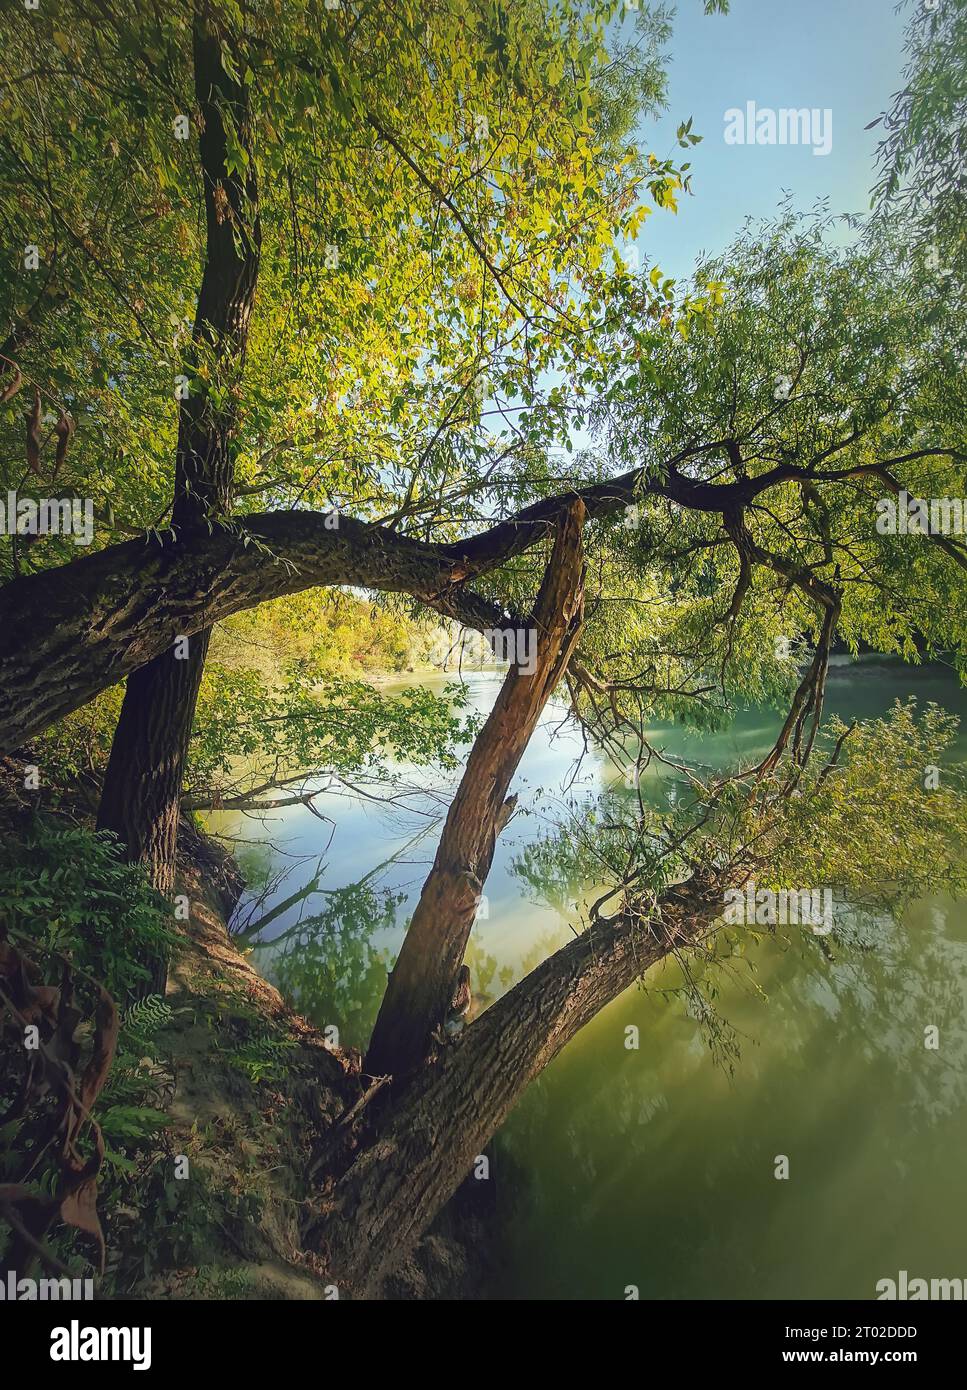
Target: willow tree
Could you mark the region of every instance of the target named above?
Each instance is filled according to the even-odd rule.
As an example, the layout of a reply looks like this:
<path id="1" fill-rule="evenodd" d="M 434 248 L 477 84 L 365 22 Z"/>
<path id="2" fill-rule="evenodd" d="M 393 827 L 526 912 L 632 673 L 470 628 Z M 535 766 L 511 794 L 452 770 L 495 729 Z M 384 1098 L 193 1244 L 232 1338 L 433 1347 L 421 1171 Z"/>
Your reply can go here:
<path id="1" fill-rule="evenodd" d="M 735 699 L 787 699 L 788 714 L 775 750 L 758 773 L 771 774 L 785 756 L 804 762 L 821 716 L 826 663 L 834 640 L 918 659 L 941 652 L 962 663 L 962 602 L 967 553 L 959 536 L 879 527 L 885 504 L 901 497 L 957 497 L 963 490 L 963 317 L 940 278 L 926 280 L 905 256 L 902 239 L 836 250 L 827 243 L 830 227 L 784 215 L 774 227 L 744 234 L 726 255 L 699 267 L 694 285 L 671 289 L 665 314 L 656 318 L 645 294 L 638 314 L 628 312 L 637 280 L 618 303 L 603 306 L 593 359 L 573 355 L 567 416 L 596 432 L 600 445 L 569 463 L 567 492 L 547 495 L 544 474 L 514 480 L 523 507 L 508 509 L 505 476 L 474 489 L 472 503 L 490 523 L 456 540 L 418 540 L 397 528 L 341 517 L 338 530 L 327 527 L 329 514 L 282 510 L 152 548 L 131 541 L 8 587 L 13 632 L 36 632 L 45 613 L 44 684 L 33 700 L 34 661 L 12 653 L 5 661 L 7 735 L 15 741 L 104 688 L 121 666 L 161 654 L 179 629 L 190 633 L 262 599 L 320 584 L 349 583 L 408 596 L 477 628 L 527 629 L 537 562 L 573 498 L 580 497 L 588 517 L 586 544 L 596 594 L 566 676 L 576 713 L 619 756 L 648 757 L 643 726 L 655 713 L 707 723 L 725 716 Z M 516 430 L 543 419 L 548 403 L 536 395 L 515 420 Z"/>
<path id="2" fill-rule="evenodd" d="M 425 31 L 405 9 L 403 29 L 354 48 L 368 16 L 273 21 L 272 39 L 228 7 L 194 18 L 208 35 L 213 13 L 227 24 L 218 58 L 236 103 L 219 108 L 238 193 L 255 167 L 261 242 L 243 377 L 224 392 L 219 346 L 237 370 L 242 344 L 196 328 L 187 356 L 205 419 L 231 422 L 235 509 L 14 578 L 0 592 L 0 616 L 11 643 L 0 657 L 0 738 L 12 750 L 105 689 L 237 611 L 315 586 L 353 585 L 490 632 L 549 634 L 533 689 L 519 661 L 469 763 L 484 774 L 461 788 L 370 1058 L 393 1081 L 349 1116 L 326 1171 L 329 1199 L 315 1233 L 337 1279 L 364 1293 L 442 1206 L 526 1085 L 608 1001 L 664 956 L 704 949 L 720 923 L 725 891 L 754 875 L 791 887 L 799 860 L 851 890 L 860 870 L 881 885 L 951 859 L 965 803 L 954 783 L 935 798 L 914 775 L 919 764 L 944 762 L 947 731 L 912 726 L 913 757 L 877 762 L 869 735 L 827 738 L 822 729 L 826 668 L 833 643 L 964 665 L 966 545 L 956 530 L 908 526 L 907 499 L 964 496 L 964 311 L 943 278 L 910 261 L 902 225 L 871 236 L 783 214 L 773 227 L 750 230 L 682 286 L 621 256 L 620 240 L 640 228 L 639 187 L 667 206 L 688 172 L 622 150 L 609 68 L 580 17 L 563 12 L 549 30 L 527 6 L 447 29 L 445 7 Z M 440 1040 L 474 906 L 505 818 L 516 757 L 554 683 L 568 694 L 574 717 L 635 776 L 654 757 L 646 727 L 657 713 L 711 726 L 743 699 L 781 702 L 785 717 L 773 751 L 758 765 L 710 782 L 682 767 L 689 794 L 663 816 L 633 796 L 593 836 L 606 885 L 580 936 L 471 1024 L 455 1045 Z M 907 826 L 903 864 L 881 836 L 859 864 L 826 839 L 817 859 L 811 816 L 855 817 L 858 776 L 874 808 L 893 805 Z M 241 212 L 211 193 L 214 221 L 240 219 L 231 254 L 254 250 L 254 185 Z M 463 88 L 477 80 L 489 101 L 487 158 L 470 137 Z M 186 15 L 156 71 L 185 73 Z M 320 34 L 361 63 L 327 69 Z M 332 256 L 299 229 L 332 226 Z M 574 428 L 590 431 L 595 447 L 573 453 Z M 356 221 L 338 222 L 344 196 Z"/>
<path id="3" fill-rule="evenodd" d="M 584 302 L 617 238 L 634 235 L 649 202 L 668 203 L 684 177 L 671 161 L 642 160 L 627 138 L 639 114 L 662 95 L 656 52 L 665 21 L 642 13 L 633 43 L 604 44 L 614 4 L 560 7 L 409 3 L 384 12 L 363 6 L 196 3 L 144 14 L 138 5 L 114 6 L 107 15 L 73 3 L 9 20 L 14 74 L 6 101 L 15 134 L 3 167 L 14 242 L 40 246 L 43 281 L 69 300 L 70 343 L 53 369 L 49 348 L 63 322 L 45 308 L 54 290 L 29 303 L 15 280 L 11 348 L 25 341 L 16 324 L 29 319 L 35 328 L 23 366 L 45 395 L 60 393 L 85 428 L 98 407 L 84 398 L 84 352 L 101 357 L 112 413 L 123 417 L 115 449 L 127 462 L 117 475 L 79 449 L 71 481 L 133 527 L 167 525 L 180 542 L 226 531 L 238 498 L 267 497 L 276 505 L 331 506 L 399 528 L 427 526 L 446 509 L 439 499 L 471 488 L 493 462 L 475 432 L 496 377 L 507 391 L 549 362 L 559 339 L 588 331 Z M 116 832 L 162 890 L 170 890 L 185 753 L 208 645 L 208 629 L 195 627 L 132 671 L 104 784 L 99 824 Z"/>
<path id="4" fill-rule="evenodd" d="M 963 265 L 967 248 L 967 190 L 964 171 L 967 164 L 967 3 L 963 0 L 947 0 L 937 5 L 906 0 L 907 25 L 904 42 L 906 60 L 902 85 L 887 110 L 869 124 L 883 134 L 877 151 L 879 176 L 874 191 L 874 206 L 884 219 L 904 215 L 910 243 L 935 274 L 940 269 L 948 276 L 952 292 L 963 293 Z"/>
<path id="5" fill-rule="evenodd" d="M 965 548 L 955 532 L 912 536 L 876 529 L 883 497 L 956 497 L 962 487 L 964 315 L 940 275 L 931 278 L 906 258 L 903 238 L 838 250 L 823 239 L 829 229 L 788 216 L 763 232 L 749 231 L 721 258 L 700 267 L 694 284 L 666 312 L 667 323 L 653 317 L 646 292 L 638 314 L 628 312 L 632 290 L 598 327 L 594 358 L 554 393 L 569 420 L 597 431 L 601 445 L 569 459 L 539 459 L 532 474 L 494 471 L 474 488 L 462 483 L 453 509 L 444 491 L 427 540 L 388 525 L 300 509 L 247 514 L 208 535 L 120 542 L 62 566 L 17 579 L 2 590 L 9 644 L 3 656 L 3 745 L 12 748 L 169 646 L 178 630 L 188 634 L 266 599 L 320 585 L 353 585 L 403 596 L 479 629 L 511 624 L 525 612 L 537 587 L 531 553 L 553 535 L 562 509 L 577 494 L 587 508 L 603 593 L 583 637 L 577 676 L 587 700 L 615 667 L 619 686 L 650 666 L 664 709 L 675 713 L 720 705 L 719 686 L 772 696 L 787 685 L 793 668 L 775 657 L 775 646 L 818 632 L 839 572 L 837 634 L 844 640 L 909 655 L 945 648 L 961 661 L 957 608 Z M 757 610 L 741 645 L 734 623 L 750 618 L 757 572 L 771 572 L 783 600 Z M 542 427 L 549 403 L 537 393 L 504 433 Z M 676 665 L 666 667 L 659 632 L 668 623 L 668 649 L 682 648 Z M 697 289 L 723 303 L 696 313 Z M 498 435 L 481 445 L 498 458 L 504 447 Z"/>

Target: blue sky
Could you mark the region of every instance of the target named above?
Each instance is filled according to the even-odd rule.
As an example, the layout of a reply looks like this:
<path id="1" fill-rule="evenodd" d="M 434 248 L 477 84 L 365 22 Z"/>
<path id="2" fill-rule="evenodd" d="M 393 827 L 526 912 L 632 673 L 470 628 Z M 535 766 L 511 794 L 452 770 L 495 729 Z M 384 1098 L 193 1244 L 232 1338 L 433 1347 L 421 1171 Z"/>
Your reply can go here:
<path id="1" fill-rule="evenodd" d="M 894 0 L 732 0 L 730 14 L 705 16 L 701 0 L 679 0 L 670 52 L 668 112 L 658 121 L 646 122 L 640 133 L 641 147 L 661 157 L 675 154 L 692 162 L 693 196 L 682 200 L 677 216 L 656 210 L 643 227 L 638 242 L 642 265 L 659 264 L 664 272 L 679 277 L 689 275 L 699 251 L 717 252 L 726 246 L 747 215 L 773 216 L 785 190 L 792 193 L 797 206 L 808 209 L 818 197 L 829 196 L 831 212 L 864 212 L 868 207 L 878 133 L 863 128 L 881 112 L 901 83 L 903 29 L 918 0 L 896 13 Z M 728 145 L 724 139 L 724 112 L 750 101 L 760 108 L 829 108 L 832 112 L 832 149 L 823 157 L 804 146 Z M 686 156 L 675 143 L 676 126 L 690 116 L 703 141 Z"/>

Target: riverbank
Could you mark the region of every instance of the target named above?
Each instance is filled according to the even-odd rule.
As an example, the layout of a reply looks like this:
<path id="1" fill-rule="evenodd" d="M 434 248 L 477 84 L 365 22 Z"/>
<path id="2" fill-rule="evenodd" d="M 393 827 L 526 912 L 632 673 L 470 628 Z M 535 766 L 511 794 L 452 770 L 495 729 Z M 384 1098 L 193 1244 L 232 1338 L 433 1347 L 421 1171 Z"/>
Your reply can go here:
<path id="1" fill-rule="evenodd" d="M 98 1209 L 107 1251 L 106 1273 L 96 1284 L 101 1297 L 132 1299 L 333 1299 L 341 1293 L 327 1278 L 325 1254 L 311 1239 L 328 1199 L 324 1158 L 341 1123 L 364 1094 L 358 1051 L 330 1047 L 322 1033 L 289 1007 L 232 941 L 225 923 L 243 885 L 236 863 L 221 847 L 188 823 L 180 836 L 177 893 L 191 904 L 170 969 L 162 1010 L 151 1005 L 160 1022 L 150 1039 L 151 1113 L 159 1120 L 148 1144 L 111 1140 L 109 1173 L 99 1183 Z M 464 1191 L 450 1204 L 411 1255 L 381 1285 L 376 1296 L 387 1299 L 471 1299 L 485 1297 L 487 1215 L 474 1191 Z M 39 825 L 91 829 L 86 801 L 47 791 L 29 797 L 22 790 L 21 759 L 6 759 L 0 767 L 0 818 L 8 846 L 20 843 L 30 864 L 29 843 Z M 83 1243 L 69 1261 L 79 1266 Z"/>
<path id="2" fill-rule="evenodd" d="M 286 1006 L 277 990 L 263 979 L 231 941 L 217 900 L 203 870 L 185 865 L 181 887 L 192 895 L 192 916 L 183 951 L 171 971 L 167 995 L 175 1020 L 166 1040 L 176 1077 L 166 1138 L 175 1152 L 184 1153 L 201 1177 L 206 1195 L 223 1208 L 205 1225 L 224 1236 L 205 1251 L 204 1263 L 182 1262 L 137 1285 L 133 1297 L 201 1297 L 331 1299 L 340 1293 L 327 1279 L 323 1253 L 312 1249 L 310 1231 L 325 1209 L 326 1191 L 317 1167 L 334 1129 L 364 1094 L 357 1052 L 330 1048 L 319 1031 Z M 452 1203 L 414 1252 L 384 1284 L 379 1296 L 388 1299 L 468 1299 L 482 1296 L 484 1223 L 470 1193 Z M 185 1210 L 183 1236 L 192 1238 L 192 1217 Z"/>
<path id="3" fill-rule="evenodd" d="M 713 982 L 718 1012 L 739 1052 L 716 1066 L 680 969 L 670 964 L 621 997 L 594 1019 L 523 1097 L 493 1142 L 497 1232 L 502 1272 L 492 1294 L 517 1300 L 620 1298 L 629 1283 L 651 1298 L 810 1296 L 872 1297 L 877 1279 L 891 1268 L 953 1265 L 963 1208 L 957 1157 L 965 1143 L 963 985 L 967 968 L 967 910 L 940 891 L 920 895 L 899 914 L 879 913 L 858 941 L 848 933 L 828 960 L 815 936 L 750 943 Z M 336 831 L 300 806 L 272 815 L 264 823 L 218 816 L 218 833 L 261 842 L 264 881 L 292 866 L 288 876 L 258 901 L 260 915 L 274 910 L 324 867 L 318 893 L 285 907 L 254 946 L 253 961 L 319 1027 L 336 1020 L 343 1040 L 364 1047 L 394 958 L 435 850 L 435 834 L 372 802 L 324 792 L 315 803 Z M 563 724 L 558 707 L 533 736 L 518 777 L 519 811 L 500 838 L 467 955 L 476 1003 L 482 1012 L 573 936 L 585 887 L 555 829 L 569 798 L 596 798 L 615 784 L 616 771 Z M 826 711 L 847 723 L 887 718 L 895 702 L 915 697 L 920 715 L 932 701 L 962 718 L 962 732 L 942 761 L 951 773 L 967 760 L 967 697 L 947 668 L 865 659 L 836 661 L 827 686 Z M 654 720 L 647 736 L 670 759 L 717 769 L 754 765 L 772 745 L 783 715 L 777 710 L 754 708 L 714 732 Z M 902 1208 L 889 1230 L 871 1224 L 845 1249 L 841 1238 L 874 1191 L 881 1203 L 896 1202 L 897 1172 L 929 1171 L 930 1187 L 905 1187 Z M 485 717 L 499 687 L 500 673 L 468 673 L 472 711 Z M 671 771 L 659 766 L 643 782 L 644 795 L 660 811 L 680 790 Z M 795 1203 L 767 1160 L 778 1152 L 794 1157 Z M 922 1027 L 929 1021 L 942 1027 L 943 1052 L 924 1049 Z M 583 751 L 580 782 L 569 781 Z"/>

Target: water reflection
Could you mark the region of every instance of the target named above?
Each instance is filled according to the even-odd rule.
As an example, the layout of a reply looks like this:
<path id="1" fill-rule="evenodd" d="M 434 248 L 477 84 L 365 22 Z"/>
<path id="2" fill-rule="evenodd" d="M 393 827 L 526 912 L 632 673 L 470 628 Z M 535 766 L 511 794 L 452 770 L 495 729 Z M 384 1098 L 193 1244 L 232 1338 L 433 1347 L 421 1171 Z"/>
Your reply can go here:
<path id="1" fill-rule="evenodd" d="M 643 1297 L 873 1297 L 875 1281 L 896 1267 L 957 1271 L 963 1264 L 965 1200 L 962 1161 L 967 1083 L 967 932 L 962 907 L 932 899 L 913 906 L 900 924 L 887 923 L 876 952 L 829 963 L 810 940 L 763 942 L 751 961 L 768 1003 L 735 988 L 722 1003 L 746 1043 L 732 1079 L 712 1067 L 682 1009 L 668 1007 L 657 989 L 674 984 L 674 965 L 652 973 L 648 990 L 629 991 L 593 1022 L 532 1088 L 503 1131 L 501 1142 L 527 1187 L 498 1187 L 504 1232 L 511 1247 L 504 1293 L 514 1297 L 614 1298 L 636 1283 Z M 773 1164 L 779 1153 L 790 1157 L 790 1180 L 775 1181 Z M 939 1026 L 940 1050 L 925 1048 L 924 1027 Z M 625 1028 L 639 1027 L 640 1050 L 625 1050 Z"/>
<path id="2" fill-rule="evenodd" d="M 819 938 L 780 933 L 755 945 L 730 973 L 716 972 L 717 1007 L 735 1029 L 743 1050 L 732 1076 L 711 1065 L 698 1021 L 689 1013 L 677 964 L 664 964 L 602 1012 L 529 1090 L 497 1140 L 495 1166 L 504 1270 L 497 1293 L 519 1298 L 620 1298 L 629 1283 L 644 1297 L 871 1298 L 877 1280 L 904 1268 L 934 1276 L 964 1276 L 965 1198 L 962 1155 L 967 1147 L 967 915 L 964 904 L 930 897 L 908 906 L 901 919 L 855 916 L 824 955 Z M 338 827 L 313 896 L 286 904 L 299 883 L 280 884 L 259 909 L 271 915 L 253 957 L 301 1011 L 320 1025 L 337 1023 L 343 1043 L 363 1047 L 410 912 L 431 862 L 438 829 L 417 834 L 368 803 L 320 803 Z M 468 957 L 479 1009 L 570 939 L 588 877 L 570 854 L 553 852 L 550 832 L 569 798 L 595 798 L 621 780 L 603 761 L 585 760 L 577 786 L 568 782 L 581 741 L 560 730 L 560 713 L 552 711 L 536 733 L 517 780 L 521 809 L 498 846 L 487 889 L 488 913 L 475 927 Z M 915 695 L 967 714 L 965 695 L 943 671 L 882 667 L 838 669 L 829 679 L 828 706 L 843 718 L 881 716 L 898 696 Z M 715 735 L 656 725 L 648 737 L 672 757 L 715 768 L 760 757 L 774 737 L 780 717 L 754 710 Z M 318 862 L 324 828 L 296 807 L 259 832 L 275 846 L 273 863 L 305 857 L 304 887 Z M 650 804 L 666 804 L 677 788 L 667 769 L 649 768 L 642 787 Z M 477 708 L 489 708 L 498 678 L 478 672 L 468 677 Z M 780 1153 L 789 1156 L 790 1180 L 776 1181 L 773 1164 Z M 924 1028 L 939 1028 L 940 1049 L 925 1048 Z M 625 1047 L 628 1026 L 638 1027 L 639 1049 Z M 237 832 L 241 822 L 222 816 L 215 824 Z M 967 755 L 963 732 L 955 755 Z"/>

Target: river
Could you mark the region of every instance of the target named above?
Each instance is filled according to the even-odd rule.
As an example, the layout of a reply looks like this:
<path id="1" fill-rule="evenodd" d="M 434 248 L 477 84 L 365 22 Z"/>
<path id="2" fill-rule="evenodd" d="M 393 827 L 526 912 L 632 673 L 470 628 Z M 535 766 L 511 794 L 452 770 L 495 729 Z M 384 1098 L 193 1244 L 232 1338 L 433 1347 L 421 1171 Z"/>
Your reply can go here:
<path id="1" fill-rule="evenodd" d="M 515 1299 L 624 1299 L 633 1288 L 641 1298 L 874 1298 L 877 1281 L 905 1270 L 922 1277 L 967 1277 L 967 1023 L 967 905 L 938 896 L 918 900 L 897 920 L 882 918 L 873 951 L 822 953 L 814 938 L 766 939 L 749 954 L 755 974 L 720 975 L 717 1007 L 738 1035 L 742 1049 L 731 1070 L 715 1064 L 682 995 L 677 965 L 661 965 L 597 1016 L 529 1090 L 492 1146 L 501 1261 L 492 1294 Z M 330 824 L 299 806 L 260 820 L 221 813 L 210 817 L 210 828 L 245 840 L 239 855 L 252 884 L 269 888 L 256 909 L 250 892 L 241 909 L 260 917 L 314 882 L 318 891 L 284 909 L 252 938 L 253 961 L 317 1026 L 336 1026 L 342 1045 L 364 1046 L 408 916 L 431 861 L 440 822 L 331 791 L 315 802 Z M 468 955 L 478 1007 L 484 1007 L 571 936 L 584 886 L 523 874 L 521 857 L 553 821 L 562 798 L 595 796 L 616 774 L 602 756 L 585 757 L 577 783 L 567 786 L 581 741 L 550 709 L 531 742 L 515 783 L 521 806 L 499 844 Z M 942 668 L 840 663 L 831 671 L 826 709 L 843 717 L 874 717 L 910 694 L 967 716 L 967 695 Z M 670 755 L 719 767 L 760 755 L 771 745 L 781 718 L 772 710 L 742 712 L 724 732 L 710 736 L 656 723 L 650 737 Z M 500 684 L 498 673 L 467 674 L 473 706 L 486 711 Z M 924 1048 L 924 1028 L 940 1027 L 940 1049 Z M 675 784 L 660 778 L 648 794 L 675 796 Z M 627 1050 L 625 1029 L 639 1028 L 639 1049 Z M 778 1155 L 788 1158 L 788 1179 L 775 1178 Z M 967 760 L 967 733 L 961 734 L 954 756 Z"/>

